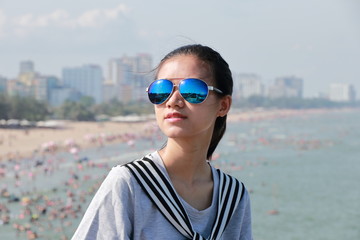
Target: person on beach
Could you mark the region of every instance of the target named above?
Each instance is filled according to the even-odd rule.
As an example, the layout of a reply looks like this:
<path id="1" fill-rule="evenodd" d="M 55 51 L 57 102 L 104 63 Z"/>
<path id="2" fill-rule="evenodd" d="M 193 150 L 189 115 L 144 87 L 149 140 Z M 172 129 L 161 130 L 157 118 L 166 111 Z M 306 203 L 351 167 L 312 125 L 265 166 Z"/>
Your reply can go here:
<path id="1" fill-rule="evenodd" d="M 212 166 L 211 158 L 226 129 L 226 120 L 232 101 L 231 97 L 233 85 L 232 75 L 228 65 L 218 52 L 207 46 L 195 44 L 176 48 L 162 59 L 155 72 L 155 79 L 147 89 L 149 99 L 154 105 L 157 124 L 168 140 L 162 148 L 139 159 L 126 164 L 113 167 L 92 200 L 73 236 L 72 240 L 87 239 L 131 239 L 135 240 L 158 239 L 222 239 L 231 240 L 235 239 L 252 240 L 250 201 L 249 195 L 242 182 Z"/>

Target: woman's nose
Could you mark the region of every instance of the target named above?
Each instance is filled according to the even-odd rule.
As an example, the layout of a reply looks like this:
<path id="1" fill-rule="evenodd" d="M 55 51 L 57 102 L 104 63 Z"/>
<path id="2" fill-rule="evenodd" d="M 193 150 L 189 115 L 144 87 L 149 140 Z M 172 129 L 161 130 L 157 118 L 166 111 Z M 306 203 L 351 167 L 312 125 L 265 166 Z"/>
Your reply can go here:
<path id="1" fill-rule="evenodd" d="M 184 105 L 184 100 L 179 91 L 177 87 L 172 93 L 168 100 L 167 100 L 166 104 L 168 107 L 172 107 L 176 106 L 181 107 Z"/>

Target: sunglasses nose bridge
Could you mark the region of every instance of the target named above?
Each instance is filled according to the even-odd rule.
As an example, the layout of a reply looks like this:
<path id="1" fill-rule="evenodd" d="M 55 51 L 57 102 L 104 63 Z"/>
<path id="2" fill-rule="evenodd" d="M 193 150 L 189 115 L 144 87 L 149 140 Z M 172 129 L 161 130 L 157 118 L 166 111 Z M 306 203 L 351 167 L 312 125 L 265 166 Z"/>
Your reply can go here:
<path id="1" fill-rule="evenodd" d="M 179 85 L 177 84 L 173 84 L 173 87 L 172 91 L 169 96 L 167 100 L 168 104 L 177 103 L 179 102 L 179 99 L 183 100 L 183 97 L 181 93 L 180 92 Z"/>

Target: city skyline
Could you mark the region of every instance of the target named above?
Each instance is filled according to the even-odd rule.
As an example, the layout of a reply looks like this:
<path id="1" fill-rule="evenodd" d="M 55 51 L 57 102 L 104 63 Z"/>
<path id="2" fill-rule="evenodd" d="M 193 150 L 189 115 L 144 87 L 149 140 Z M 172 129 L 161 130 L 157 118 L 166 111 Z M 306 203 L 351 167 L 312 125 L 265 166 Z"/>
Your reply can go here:
<path id="1" fill-rule="evenodd" d="M 100 64 L 95 63 L 91 63 L 74 66 L 62 67 L 60 76 L 53 74 L 44 74 L 36 70 L 36 64 L 31 60 L 20 61 L 18 70 L 19 74 L 15 78 L 10 78 L 7 80 L 15 80 L 19 79 L 24 72 L 24 68 L 40 77 L 53 77 L 57 78 L 61 82 L 65 82 L 64 76 L 64 72 L 73 69 L 89 68 L 96 67 L 101 71 L 101 75 L 102 83 L 105 87 L 109 83 L 114 83 L 111 74 L 115 70 L 110 70 L 112 67 L 114 61 L 127 61 L 130 59 L 134 60 L 135 58 L 143 55 L 150 58 L 150 61 L 152 61 L 152 56 L 148 54 L 144 53 L 140 53 L 135 56 L 131 56 L 125 55 L 121 57 L 109 59 L 106 67 L 103 68 Z M 304 88 L 303 86 L 306 80 L 301 78 L 301 77 L 289 74 L 290 75 L 283 75 L 277 76 L 266 83 L 263 79 L 262 76 L 256 73 L 233 73 L 234 84 L 234 96 L 242 95 L 243 93 L 235 86 L 243 84 L 243 75 L 246 81 L 249 75 L 252 80 L 254 82 L 250 84 L 261 84 L 263 89 L 263 93 L 256 93 L 255 95 L 265 95 L 269 94 L 268 90 L 275 86 L 277 81 L 280 79 L 284 79 L 288 78 L 293 79 L 301 79 L 302 83 L 301 89 L 302 93 L 298 95 L 299 97 L 304 98 L 310 98 L 303 94 Z M 332 90 L 333 85 L 345 85 L 356 86 L 351 83 L 334 82 L 325 87 L 320 91 L 318 96 L 313 96 L 316 98 L 328 98 Z M 144 71 L 139 72 L 128 69 L 128 74 L 135 74 L 146 75 L 147 77 L 151 77 L 150 75 L 153 68 L 147 67 Z M 134 77 L 129 77 L 126 81 L 130 80 Z M 329 87 L 328 91 L 324 90 Z M 0 73 L 0 77 L 3 77 Z M 126 71 L 123 73 L 126 74 Z"/>
<path id="2" fill-rule="evenodd" d="M 96 64 L 92 64 L 74 67 L 66 67 L 62 69 L 62 74 L 61 78 L 53 75 L 43 75 L 35 70 L 34 62 L 30 61 L 24 61 L 19 64 L 19 76 L 6 82 L 5 78 L 0 77 L 0 93 L 5 92 L 11 96 L 32 96 L 39 100 L 48 102 L 51 105 L 60 105 L 67 100 L 77 101 L 83 96 L 91 97 L 96 103 L 108 102 L 115 99 L 125 103 L 133 101 L 145 101 L 144 90 L 152 80 L 152 56 L 148 54 L 142 53 L 135 56 L 124 56 L 120 58 L 113 58 L 108 61 L 108 77 L 104 76 L 102 67 Z M 234 86 L 233 101 L 248 99 L 253 96 L 262 97 L 266 97 L 270 99 L 289 98 L 308 98 L 303 94 L 304 79 L 294 76 L 283 76 L 275 78 L 273 82 L 269 85 L 265 85 L 260 75 L 252 73 L 242 73 L 240 74 L 233 74 Z M 337 83 L 333 83 L 329 85 L 330 91 L 322 94 L 317 97 L 319 99 L 326 99 L 337 102 L 356 102 L 356 90 L 352 84 Z"/>
<path id="3" fill-rule="evenodd" d="M 31 2 L 3 1 L 0 7 L 0 75 L 10 79 L 17 77 L 19 62 L 26 60 L 34 61 L 36 70 L 42 74 L 60 76 L 63 68 L 91 64 L 98 64 L 106 71 L 108 59 L 145 52 L 153 55 L 155 65 L 164 54 L 176 47 L 184 44 L 199 43 L 211 46 L 220 52 L 227 61 L 234 73 L 255 73 L 261 76 L 265 84 L 269 84 L 277 77 L 293 75 L 304 79 L 304 97 L 317 96 L 319 92 L 327 92 L 331 83 L 351 83 L 360 92 L 360 22 L 360 3 L 354 0 L 316 0 L 294 1 L 276 0 L 269 2 L 258 0 L 227 1 L 223 2 L 211 1 L 204 1 L 173 3 L 158 1 L 149 2 L 108 0 L 91 2 L 80 0 L 75 3 L 68 0 L 52 4 L 44 0 L 36 0 Z M 17 4 L 23 7 L 16 8 Z"/>

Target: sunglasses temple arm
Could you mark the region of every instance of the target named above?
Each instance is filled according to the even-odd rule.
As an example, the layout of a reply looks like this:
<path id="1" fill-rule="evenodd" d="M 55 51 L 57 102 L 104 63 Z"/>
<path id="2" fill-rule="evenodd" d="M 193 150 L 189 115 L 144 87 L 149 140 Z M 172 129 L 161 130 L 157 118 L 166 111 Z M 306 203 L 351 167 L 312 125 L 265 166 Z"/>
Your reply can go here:
<path id="1" fill-rule="evenodd" d="M 214 91 L 219 92 L 217 93 L 223 94 L 223 92 L 219 89 L 212 86 L 208 86 L 208 89 Z"/>

